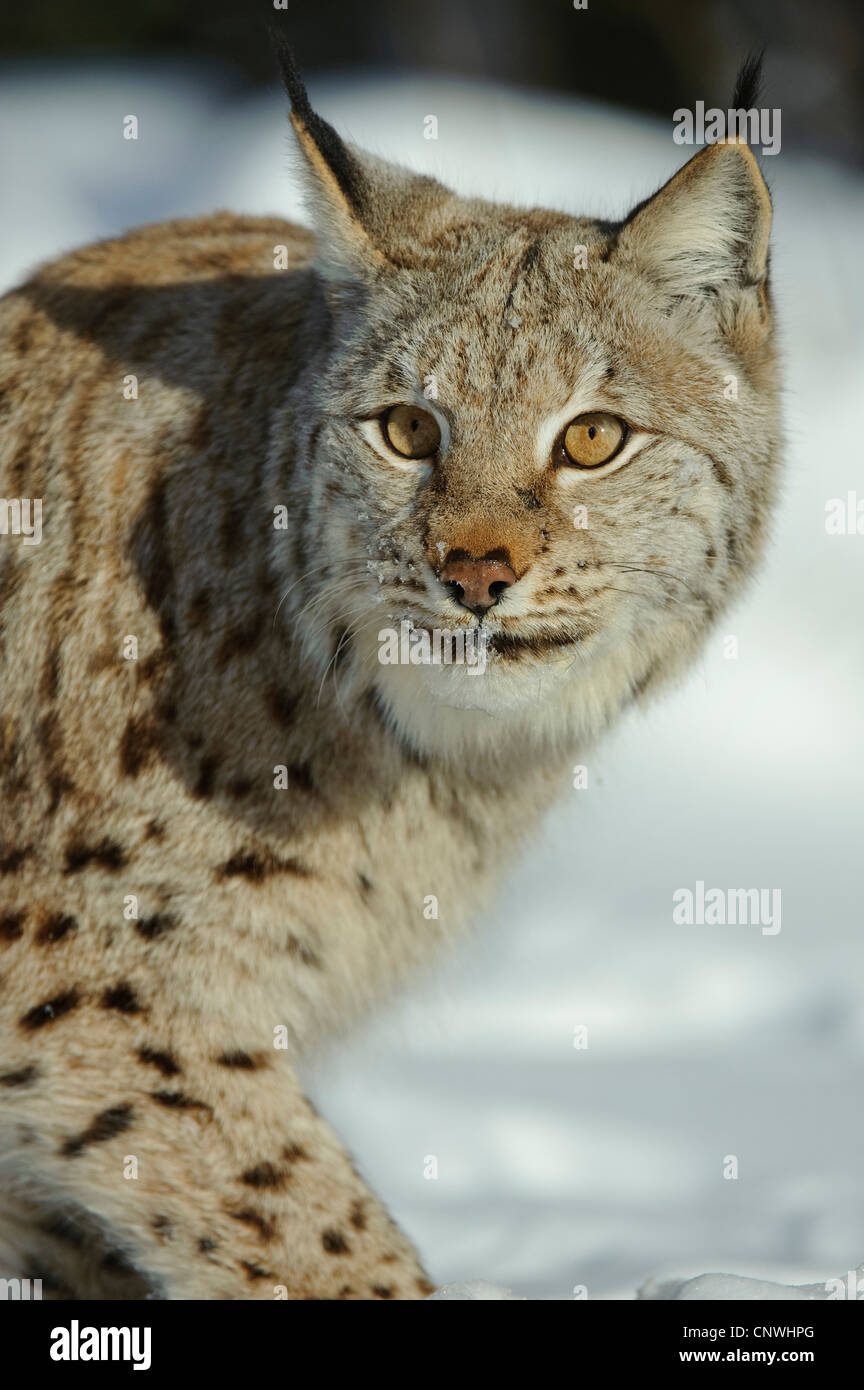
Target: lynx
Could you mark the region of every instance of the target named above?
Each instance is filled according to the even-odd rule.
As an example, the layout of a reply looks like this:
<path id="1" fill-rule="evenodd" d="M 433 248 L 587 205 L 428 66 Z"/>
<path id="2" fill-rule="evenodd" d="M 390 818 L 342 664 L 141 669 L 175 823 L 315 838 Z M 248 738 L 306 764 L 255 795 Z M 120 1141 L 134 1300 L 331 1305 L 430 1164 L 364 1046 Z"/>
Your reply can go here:
<path id="1" fill-rule="evenodd" d="M 40 540 L 10 526 L 0 536 L 0 1274 L 41 1280 L 54 1298 L 387 1300 L 426 1298 L 434 1288 L 414 1251 L 302 1091 L 296 1067 L 313 1043 L 338 1033 L 468 925 L 548 806 L 568 793 L 573 762 L 621 713 L 682 673 L 758 563 L 774 501 L 781 437 L 768 265 L 771 201 L 751 150 L 737 138 L 702 148 L 667 184 L 618 223 L 461 198 L 437 182 L 349 148 L 312 107 L 288 50 L 281 57 L 312 228 L 224 213 L 139 229 L 49 263 L 0 303 L 0 493 L 41 512 Z M 486 663 L 380 659 L 383 641 L 406 631 L 482 634 Z M 732 106 L 752 106 L 754 70 L 747 68 Z"/>

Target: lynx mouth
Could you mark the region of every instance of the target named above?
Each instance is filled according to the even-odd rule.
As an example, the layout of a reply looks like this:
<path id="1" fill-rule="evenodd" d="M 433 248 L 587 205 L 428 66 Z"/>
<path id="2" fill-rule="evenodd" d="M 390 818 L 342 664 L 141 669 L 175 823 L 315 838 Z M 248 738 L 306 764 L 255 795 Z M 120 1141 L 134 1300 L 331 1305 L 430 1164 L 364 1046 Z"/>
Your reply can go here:
<path id="1" fill-rule="evenodd" d="M 514 661 L 529 655 L 540 656 L 580 645 L 592 634 L 586 629 L 522 634 L 504 631 L 500 628 L 493 628 L 486 619 L 444 629 L 452 633 L 470 634 L 475 639 L 483 642 L 487 652 L 497 658 Z M 432 636 L 439 630 L 433 623 L 414 621 L 412 627 L 414 631 Z"/>
<path id="2" fill-rule="evenodd" d="M 570 631 L 561 633 L 548 633 L 521 635 L 499 632 L 490 634 L 488 638 L 488 649 L 504 660 L 517 660 L 529 654 L 542 655 L 581 644 L 588 637 L 588 633 L 575 633 Z"/>

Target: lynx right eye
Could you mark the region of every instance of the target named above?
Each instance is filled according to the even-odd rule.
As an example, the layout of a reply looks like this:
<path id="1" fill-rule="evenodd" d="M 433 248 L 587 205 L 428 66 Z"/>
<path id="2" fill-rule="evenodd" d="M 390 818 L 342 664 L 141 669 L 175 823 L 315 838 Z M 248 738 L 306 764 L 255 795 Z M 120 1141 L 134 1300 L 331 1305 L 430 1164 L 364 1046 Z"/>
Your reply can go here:
<path id="1" fill-rule="evenodd" d="M 389 446 L 402 457 L 414 459 L 425 459 L 434 454 L 441 444 L 441 432 L 435 417 L 430 413 L 413 405 L 401 404 L 391 408 L 381 419 L 383 435 Z"/>
<path id="2" fill-rule="evenodd" d="M 591 412 L 578 417 L 566 428 L 559 445 L 562 463 L 586 469 L 596 468 L 612 460 L 622 448 L 627 436 L 627 425 L 620 418 L 606 412 Z"/>

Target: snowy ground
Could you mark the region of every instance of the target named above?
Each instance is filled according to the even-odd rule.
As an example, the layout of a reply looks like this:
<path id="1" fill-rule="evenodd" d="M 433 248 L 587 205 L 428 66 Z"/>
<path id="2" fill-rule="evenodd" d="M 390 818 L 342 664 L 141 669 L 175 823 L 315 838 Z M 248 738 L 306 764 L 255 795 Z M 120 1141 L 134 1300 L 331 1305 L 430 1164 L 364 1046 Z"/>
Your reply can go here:
<path id="1" fill-rule="evenodd" d="M 864 947 L 861 936 L 864 657 L 860 629 L 864 536 L 826 536 L 825 502 L 864 487 L 861 477 L 863 183 L 847 172 L 784 151 L 765 163 L 776 202 L 775 284 L 788 360 L 789 475 L 771 559 L 750 597 L 724 624 L 687 684 L 588 755 L 589 789 L 576 792 L 562 775 L 562 800 L 474 938 L 405 1000 L 313 1071 L 313 1093 L 442 1283 L 483 1278 L 532 1298 L 567 1299 L 582 1285 L 590 1298 L 630 1298 L 646 1279 L 690 1278 L 710 1269 L 799 1284 L 844 1275 L 864 1259 Z M 7 286 L 38 259 L 132 224 L 228 206 L 240 211 L 296 213 L 280 98 L 229 104 L 217 78 L 180 69 L 26 69 L 0 72 L 1 282 Z M 614 215 L 662 181 L 681 161 L 667 127 L 604 110 L 434 79 L 311 84 L 321 110 L 356 141 L 477 193 Z M 671 894 L 700 880 L 709 886 L 782 888 L 782 930 L 674 925 Z M 120 138 L 124 115 L 139 115 L 139 141 Z M 438 142 L 422 138 L 427 114 L 439 117 Z M 739 658 L 724 658 L 723 637 L 738 637 Z M 573 1047 L 576 1027 L 588 1026 L 588 1049 Z M 738 1179 L 722 1176 L 728 1155 L 738 1158 Z M 428 1155 L 438 1159 L 438 1179 L 423 1177 Z"/>

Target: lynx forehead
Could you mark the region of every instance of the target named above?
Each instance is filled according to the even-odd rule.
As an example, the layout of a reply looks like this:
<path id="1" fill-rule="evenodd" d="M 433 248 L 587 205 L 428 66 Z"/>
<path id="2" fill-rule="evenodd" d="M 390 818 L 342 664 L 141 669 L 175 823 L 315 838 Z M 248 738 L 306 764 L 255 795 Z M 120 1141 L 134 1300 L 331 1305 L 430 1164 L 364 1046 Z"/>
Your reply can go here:
<path id="1" fill-rule="evenodd" d="M 0 497 L 40 503 L 40 525 L 0 528 L 0 1269 L 61 1298 L 417 1299 L 433 1287 L 413 1251 L 301 1089 L 295 1063 L 312 1041 L 338 1029 L 470 921 L 559 788 L 587 738 L 692 657 L 715 616 L 754 569 L 773 499 L 780 433 L 766 256 L 771 204 L 750 151 L 737 142 L 708 148 L 618 225 L 458 198 L 437 183 L 348 149 L 314 111 L 288 57 L 284 67 L 315 228 L 225 214 L 141 229 L 49 264 L 0 301 Z M 484 666 L 378 660 L 382 633 L 482 635 Z"/>

